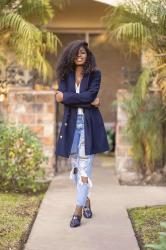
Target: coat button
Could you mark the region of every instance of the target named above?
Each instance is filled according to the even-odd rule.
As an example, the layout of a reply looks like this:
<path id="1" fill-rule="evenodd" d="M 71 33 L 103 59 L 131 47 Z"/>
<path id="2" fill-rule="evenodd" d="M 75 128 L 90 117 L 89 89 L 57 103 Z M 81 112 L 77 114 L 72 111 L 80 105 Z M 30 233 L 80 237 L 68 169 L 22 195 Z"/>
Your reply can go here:
<path id="1" fill-rule="evenodd" d="M 62 135 L 60 135 L 61 140 L 62 139 Z"/>
<path id="2" fill-rule="evenodd" d="M 65 123 L 65 126 L 67 126 L 67 123 Z"/>

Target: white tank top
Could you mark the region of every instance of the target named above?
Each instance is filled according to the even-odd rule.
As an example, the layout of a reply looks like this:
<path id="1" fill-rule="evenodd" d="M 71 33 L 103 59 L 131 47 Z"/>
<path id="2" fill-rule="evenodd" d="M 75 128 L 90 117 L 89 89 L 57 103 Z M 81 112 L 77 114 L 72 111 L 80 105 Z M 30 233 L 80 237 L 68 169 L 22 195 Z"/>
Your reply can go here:
<path id="1" fill-rule="evenodd" d="M 76 93 L 80 93 L 80 83 L 78 86 L 75 82 L 75 85 Z M 83 109 L 82 108 L 78 108 L 78 114 L 83 114 Z"/>

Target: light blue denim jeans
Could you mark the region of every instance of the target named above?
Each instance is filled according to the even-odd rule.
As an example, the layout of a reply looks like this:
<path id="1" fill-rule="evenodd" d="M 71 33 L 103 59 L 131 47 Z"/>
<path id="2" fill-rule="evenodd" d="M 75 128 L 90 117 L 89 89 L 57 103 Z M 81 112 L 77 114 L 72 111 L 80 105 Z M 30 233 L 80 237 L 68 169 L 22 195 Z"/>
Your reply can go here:
<path id="1" fill-rule="evenodd" d="M 90 197 L 90 189 L 92 186 L 92 179 L 91 181 L 92 175 L 92 171 L 93 161 L 94 155 L 85 155 L 85 143 L 84 122 L 84 114 L 77 114 L 77 119 L 75 132 L 70 155 L 71 166 L 72 168 L 70 174 L 70 179 L 72 179 L 76 185 L 76 205 L 81 206 L 85 206 L 87 197 Z M 88 182 L 83 182 L 81 177 L 88 177 Z M 77 173 L 75 173 L 74 169 L 77 168 Z"/>

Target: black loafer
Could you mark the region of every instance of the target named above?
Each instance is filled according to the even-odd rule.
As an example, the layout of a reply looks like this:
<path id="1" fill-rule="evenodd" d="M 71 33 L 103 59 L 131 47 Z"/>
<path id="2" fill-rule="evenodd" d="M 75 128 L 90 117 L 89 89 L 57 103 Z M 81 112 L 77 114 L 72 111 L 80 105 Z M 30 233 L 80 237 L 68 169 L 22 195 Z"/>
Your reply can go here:
<path id="1" fill-rule="evenodd" d="M 92 216 L 92 212 L 90 207 L 88 207 L 84 206 L 83 210 L 83 214 L 85 218 L 91 218 Z"/>
<path id="2" fill-rule="evenodd" d="M 80 226 L 81 222 L 81 216 L 77 215 L 73 215 L 70 223 L 70 227 L 75 227 Z"/>

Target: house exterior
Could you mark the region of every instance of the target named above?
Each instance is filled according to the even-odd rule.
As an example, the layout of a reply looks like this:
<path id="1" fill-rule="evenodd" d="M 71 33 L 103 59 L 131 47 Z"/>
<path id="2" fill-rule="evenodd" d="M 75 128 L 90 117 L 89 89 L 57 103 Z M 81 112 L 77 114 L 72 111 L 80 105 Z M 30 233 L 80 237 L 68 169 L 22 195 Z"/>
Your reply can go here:
<path id="1" fill-rule="evenodd" d="M 62 42 L 62 47 L 59 47 L 57 56 L 52 55 L 48 55 L 48 59 L 55 69 L 57 59 L 63 48 L 70 42 L 77 39 L 83 39 L 88 42 L 90 49 L 95 53 L 98 68 L 102 71 L 102 77 L 101 88 L 99 94 L 101 102 L 100 110 L 102 114 L 106 127 L 116 127 L 117 137 L 117 147 L 116 152 L 118 149 L 117 158 L 120 163 L 116 162 L 118 167 L 122 161 L 123 152 L 126 154 L 126 145 L 123 146 L 122 151 L 119 145 L 124 144 L 120 141 L 122 140 L 121 135 L 119 136 L 121 129 L 121 125 L 118 124 L 121 118 L 121 111 L 120 114 L 120 118 L 117 119 L 117 108 L 113 105 L 119 91 L 125 87 L 126 75 L 127 69 L 134 71 L 138 69 L 140 64 L 140 58 L 133 55 L 127 58 L 121 51 L 106 40 L 105 32 L 105 28 L 102 22 L 102 18 L 108 5 L 105 4 L 98 1 L 88 0 L 70 0 L 70 4 L 65 6 L 62 10 L 55 10 L 55 18 L 47 24 L 46 28 L 56 34 Z M 57 165 L 57 158 L 55 158 L 55 148 L 57 137 L 58 125 L 61 120 L 63 108 L 63 105 L 56 105 L 55 96 L 55 92 L 53 89 L 45 90 L 32 90 L 31 85 L 34 80 L 32 76 L 28 72 L 18 65 L 12 64 L 3 72 L 7 73 L 7 78 L 12 79 L 14 86 L 18 86 L 18 88 L 11 89 L 8 95 L 6 102 L 0 104 L 0 113 L 4 113 L 8 117 L 9 121 L 16 123 L 23 123 L 36 133 L 42 144 L 45 155 L 50 159 L 46 167 L 48 172 L 59 171 L 66 169 L 66 161 L 63 165 L 60 160 Z M 53 83 L 54 85 L 56 79 L 54 75 Z M 127 166 L 129 160 L 127 155 Z"/>
<path id="2" fill-rule="evenodd" d="M 120 52 L 119 48 L 115 48 L 111 43 L 106 40 L 105 32 L 105 28 L 101 18 L 105 15 L 106 8 L 109 6 L 99 1 L 87 0 L 82 1 L 80 0 L 71 0 L 69 5 L 66 5 L 64 9 L 60 10 L 56 10 L 54 19 L 49 23 L 47 24 L 47 28 L 51 31 L 55 32 L 61 40 L 62 44 L 62 48 L 59 48 L 58 56 L 62 49 L 71 41 L 77 39 L 84 39 L 88 42 L 91 49 L 95 53 L 98 68 L 102 70 L 102 78 L 101 89 L 99 95 L 101 101 L 101 105 L 100 109 L 104 118 L 105 124 L 115 124 L 116 120 L 116 109 L 113 104 L 116 99 L 117 90 L 120 88 L 124 88 L 124 84 L 125 79 L 124 74 L 125 69 L 130 69 L 132 72 L 138 69 L 140 62 L 139 58 L 135 56 L 130 56 L 130 58 L 125 57 L 125 55 Z M 56 64 L 56 57 L 50 56 L 49 59 L 54 67 Z"/>

